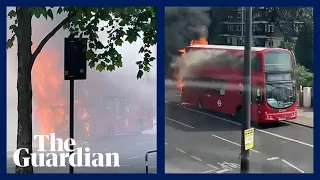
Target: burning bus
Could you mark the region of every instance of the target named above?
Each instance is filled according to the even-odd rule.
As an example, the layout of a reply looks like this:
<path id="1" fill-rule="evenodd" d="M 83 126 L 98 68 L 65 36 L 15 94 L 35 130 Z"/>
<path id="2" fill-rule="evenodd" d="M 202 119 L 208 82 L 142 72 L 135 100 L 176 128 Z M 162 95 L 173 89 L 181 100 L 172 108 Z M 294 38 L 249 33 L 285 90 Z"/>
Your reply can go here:
<path id="1" fill-rule="evenodd" d="M 74 117 L 75 140 L 80 141 L 90 139 L 103 138 L 121 134 L 137 134 L 147 129 L 152 129 L 153 124 L 156 114 L 156 100 L 154 84 L 146 78 L 136 80 L 135 77 L 120 77 L 113 72 L 100 72 L 88 68 L 87 79 L 82 81 L 75 81 L 75 88 Z M 68 81 L 64 81 L 63 74 L 63 63 L 60 52 L 53 49 L 48 49 L 42 51 L 39 55 L 32 72 L 34 112 L 34 121 L 39 127 L 39 134 L 48 134 L 55 131 L 57 137 L 64 138 L 69 138 L 69 85 Z"/>

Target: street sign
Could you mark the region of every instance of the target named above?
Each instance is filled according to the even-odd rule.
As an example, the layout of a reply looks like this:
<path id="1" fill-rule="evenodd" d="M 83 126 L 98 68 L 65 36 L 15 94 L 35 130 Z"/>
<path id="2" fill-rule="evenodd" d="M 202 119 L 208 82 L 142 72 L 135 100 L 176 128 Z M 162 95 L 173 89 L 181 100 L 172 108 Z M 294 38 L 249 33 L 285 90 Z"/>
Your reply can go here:
<path id="1" fill-rule="evenodd" d="M 250 129 L 246 129 L 244 132 L 245 138 L 245 150 L 248 150 L 253 148 L 254 146 L 254 128 L 248 128 Z"/>

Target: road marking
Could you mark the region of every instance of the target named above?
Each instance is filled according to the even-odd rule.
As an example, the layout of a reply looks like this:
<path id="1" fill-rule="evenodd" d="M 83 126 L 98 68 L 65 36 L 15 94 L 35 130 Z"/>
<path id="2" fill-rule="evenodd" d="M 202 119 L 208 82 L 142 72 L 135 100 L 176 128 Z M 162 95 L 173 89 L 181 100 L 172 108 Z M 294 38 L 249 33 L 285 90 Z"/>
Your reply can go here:
<path id="1" fill-rule="evenodd" d="M 130 160 L 135 159 L 139 159 L 139 156 L 137 156 L 128 158 Z"/>
<path id="2" fill-rule="evenodd" d="M 213 165 L 209 164 L 206 165 L 209 166 L 211 168 L 215 169 L 215 170 L 219 169 L 219 168 Z"/>
<path id="3" fill-rule="evenodd" d="M 189 156 L 196 160 L 201 162 L 203 160 L 195 156 L 191 155 Z"/>
<path id="4" fill-rule="evenodd" d="M 227 172 L 231 171 L 228 169 L 224 169 L 216 172 L 218 173 L 218 174 L 226 172 Z"/>
<path id="5" fill-rule="evenodd" d="M 182 153 L 186 153 L 186 152 L 178 148 L 175 148 L 176 150 Z"/>
<path id="6" fill-rule="evenodd" d="M 141 142 L 136 144 L 137 145 L 141 145 L 146 144 L 155 143 L 157 141 L 149 141 L 145 142 Z"/>
<path id="7" fill-rule="evenodd" d="M 228 142 L 237 146 L 241 147 L 241 145 L 235 142 L 229 140 L 216 135 L 212 134 L 212 136 L 221 140 Z M 257 153 L 261 153 L 259 151 L 252 149 L 250 149 L 251 151 Z"/>
<path id="8" fill-rule="evenodd" d="M 216 169 L 211 169 L 213 170 L 210 170 L 202 172 L 200 173 L 207 173 L 216 172 Z"/>
<path id="9" fill-rule="evenodd" d="M 266 159 L 269 161 L 274 160 L 278 160 L 280 158 L 278 157 L 273 157 Z"/>
<path id="10" fill-rule="evenodd" d="M 290 166 L 298 171 L 302 173 L 306 173 L 305 172 L 292 164 L 287 161 L 283 159 L 281 159 L 282 161 Z"/>
<path id="11" fill-rule="evenodd" d="M 255 128 L 256 130 L 257 131 L 273 136 L 284 139 L 290 141 L 300 144 L 310 147 L 314 148 L 314 145 L 310 144 L 297 140 L 280 135 L 269 132 L 261 129 Z M 193 109 L 190 109 L 192 108 L 177 105 L 177 106 L 182 107 L 188 110 L 192 111 L 208 116 L 216 118 L 233 124 L 241 126 L 241 124 L 227 119 L 210 114 Z M 168 103 L 169 104 L 175 105 L 176 104 Z"/>
<path id="12" fill-rule="evenodd" d="M 187 127 L 194 129 L 195 128 L 191 126 L 183 123 L 167 117 L 164 117 L 167 119 L 174 122 Z"/>

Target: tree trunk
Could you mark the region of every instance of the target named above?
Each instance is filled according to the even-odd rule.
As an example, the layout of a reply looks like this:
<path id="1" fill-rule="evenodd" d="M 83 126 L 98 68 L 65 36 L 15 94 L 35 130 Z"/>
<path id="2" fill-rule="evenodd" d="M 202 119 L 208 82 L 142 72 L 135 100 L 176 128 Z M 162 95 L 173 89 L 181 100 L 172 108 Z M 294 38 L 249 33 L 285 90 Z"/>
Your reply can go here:
<path id="1" fill-rule="evenodd" d="M 18 48 L 18 76 L 17 81 L 18 101 L 18 105 L 17 109 L 18 113 L 18 120 L 17 143 L 17 149 L 22 148 L 26 148 L 30 151 L 27 153 L 22 150 L 19 157 L 21 163 L 23 166 L 23 159 L 29 158 L 29 165 L 25 167 L 20 167 L 16 166 L 16 173 L 33 173 L 33 168 L 31 164 L 32 142 L 32 96 L 31 73 L 31 15 L 29 7 L 17 7 L 16 12 L 17 12 L 18 26 L 17 38 Z"/>

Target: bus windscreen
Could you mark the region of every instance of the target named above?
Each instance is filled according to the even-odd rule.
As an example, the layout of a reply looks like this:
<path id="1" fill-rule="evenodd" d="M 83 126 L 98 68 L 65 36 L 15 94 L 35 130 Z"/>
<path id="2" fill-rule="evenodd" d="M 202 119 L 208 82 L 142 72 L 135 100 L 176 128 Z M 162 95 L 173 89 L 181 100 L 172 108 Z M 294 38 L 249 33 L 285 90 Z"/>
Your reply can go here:
<path id="1" fill-rule="evenodd" d="M 264 55 L 265 71 L 289 71 L 293 69 L 292 62 L 291 54 L 289 52 L 281 50 L 274 50 L 268 52 Z"/>

